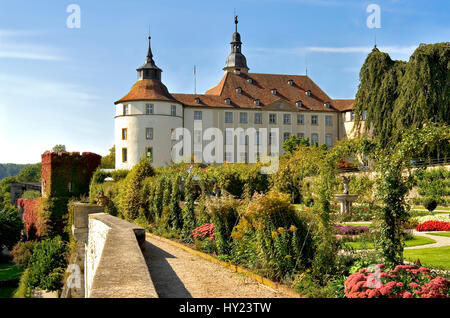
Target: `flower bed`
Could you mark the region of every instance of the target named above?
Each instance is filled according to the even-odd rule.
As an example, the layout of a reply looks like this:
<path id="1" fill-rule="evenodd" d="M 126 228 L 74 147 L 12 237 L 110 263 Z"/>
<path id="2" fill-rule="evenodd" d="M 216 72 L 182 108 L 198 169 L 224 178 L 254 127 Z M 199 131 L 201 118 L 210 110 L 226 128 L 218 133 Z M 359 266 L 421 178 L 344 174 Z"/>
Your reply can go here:
<path id="1" fill-rule="evenodd" d="M 444 278 L 431 276 L 429 269 L 423 267 L 417 268 L 410 265 L 398 265 L 392 270 L 384 271 L 384 265 L 380 264 L 373 267 L 372 270 L 364 268 L 348 277 L 344 284 L 345 290 L 345 294 L 347 298 L 450 298 L 450 282 Z"/>
<path id="2" fill-rule="evenodd" d="M 214 235 L 215 229 L 215 224 L 213 223 L 210 224 L 208 223 L 198 227 L 192 231 L 193 237 L 194 239 L 201 238 L 207 238 L 211 241 L 215 239 L 215 233 Z"/>
<path id="3" fill-rule="evenodd" d="M 450 231 L 450 222 L 432 221 L 427 221 L 423 223 L 418 225 L 417 224 L 416 230 L 419 231 Z"/>
<path id="4" fill-rule="evenodd" d="M 414 218 L 419 224 L 428 221 L 437 221 L 446 222 L 450 222 L 450 214 L 436 214 L 434 215 L 428 215 Z"/>
<path id="5" fill-rule="evenodd" d="M 333 227 L 338 235 L 358 235 L 363 233 L 367 233 L 369 232 L 369 228 L 366 226 L 362 226 L 344 225 L 337 225 Z"/>

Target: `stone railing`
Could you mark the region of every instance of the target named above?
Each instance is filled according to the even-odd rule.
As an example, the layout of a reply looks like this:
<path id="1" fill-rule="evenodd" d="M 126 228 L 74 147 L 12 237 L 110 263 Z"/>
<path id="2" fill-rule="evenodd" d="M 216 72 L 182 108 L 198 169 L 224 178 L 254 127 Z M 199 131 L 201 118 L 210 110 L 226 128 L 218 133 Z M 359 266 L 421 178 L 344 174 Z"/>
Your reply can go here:
<path id="1" fill-rule="evenodd" d="M 97 213 L 103 211 L 100 206 L 76 203 L 73 207 L 73 224 L 72 231 L 78 244 L 77 257 L 73 257 L 75 266 L 79 266 L 83 270 L 79 273 L 82 277 L 79 290 L 73 288 L 73 281 L 66 283 L 65 294 L 63 291 L 63 297 L 110 298 L 154 298 L 158 297 L 149 273 L 148 267 L 142 253 L 145 245 L 145 229 L 108 214 Z"/>

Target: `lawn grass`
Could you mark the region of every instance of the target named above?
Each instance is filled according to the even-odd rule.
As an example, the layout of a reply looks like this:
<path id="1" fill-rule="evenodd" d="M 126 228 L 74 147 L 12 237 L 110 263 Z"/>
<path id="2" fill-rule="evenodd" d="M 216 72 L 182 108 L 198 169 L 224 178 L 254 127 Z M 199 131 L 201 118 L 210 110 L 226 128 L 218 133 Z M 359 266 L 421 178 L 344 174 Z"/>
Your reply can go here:
<path id="1" fill-rule="evenodd" d="M 426 234 L 445 237 L 450 237 L 450 232 L 428 232 L 430 233 L 426 233 Z"/>
<path id="2" fill-rule="evenodd" d="M 413 249 L 404 251 L 404 255 L 405 259 L 409 261 L 414 262 L 419 258 L 422 266 L 432 268 L 450 270 L 450 246 L 446 246 L 444 247 L 431 248 L 423 249 Z"/>
<path id="3" fill-rule="evenodd" d="M 405 247 L 410 247 L 424 245 L 435 243 L 436 241 L 432 239 L 426 237 L 420 236 L 414 236 L 414 238 L 409 240 L 405 241 Z M 349 246 L 350 246 L 356 250 L 367 249 L 374 249 L 374 243 L 372 242 L 346 242 L 345 244 Z"/>
<path id="4" fill-rule="evenodd" d="M 349 222 L 351 223 L 349 223 L 345 222 L 341 224 L 344 225 L 359 226 L 364 226 L 371 227 L 373 224 L 371 222 L 361 223 L 353 223 Z"/>
<path id="5" fill-rule="evenodd" d="M 450 212 L 450 207 L 438 206 L 437 206 L 435 210 L 442 210 Z M 412 210 L 419 209 L 425 209 L 425 210 L 427 209 L 423 206 L 417 205 L 415 205 L 411 207 Z"/>
<path id="6" fill-rule="evenodd" d="M 3 263 L 1 264 L 0 265 L 0 281 L 4 281 L 8 280 L 19 279 L 21 275 L 23 270 L 16 266 L 16 265 L 8 263 Z"/>

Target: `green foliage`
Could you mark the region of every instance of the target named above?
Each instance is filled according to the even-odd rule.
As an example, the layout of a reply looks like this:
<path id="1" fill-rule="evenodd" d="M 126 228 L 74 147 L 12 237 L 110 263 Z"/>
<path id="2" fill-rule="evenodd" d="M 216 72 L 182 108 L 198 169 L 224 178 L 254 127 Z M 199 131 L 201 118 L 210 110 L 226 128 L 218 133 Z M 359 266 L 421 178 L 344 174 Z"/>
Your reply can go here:
<path id="1" fill-rule="evenodd" d="M 24 242 L 18 242 L 14 247 L 11 252 L 14 261 L 19 267 L 24 268 L 24 269 L 28 267 L 35 245 L 36 246 L 37 242 L 33 241 L 26 241 Z"/>
<path id="2" fill-rule="evenodd" d="M 365 132 L 372 131 L 373 136 L 383 147 L 395 148 L 401 137 L 404 130 L 412 128 L 421 128 L 429 122 L 449 124 L 450 120 L 450 73 L 448 67 L 450 60 L 450 47 L 447 42 L 428 45 L 422 45 L 417 48 L 408 62 L 398 61 L 392 61 L 388 54 L 380 52 L 376 47 L 368 56 L 360 72 L 360 82 L 355 102 L 355 127 L 360 128 L 364 110 L 368 112 L 364 127 Z M 438 143 L 431 148 L 427 148 L 429 152 L 434 149 L 438 149 L 437 154 L 446 155 L 450 153 L 447 143 Z"/>
<path id="3" fill-rule="evenodd" d="M 445 204 L 450 203 L 450 171 L 441 166 L 440 168 L 427 170 L 420 170 L 415 176 L 418 193 L 421 197 L 419 201 L 422 205 L 427 198 L 432 198 L 437 201 L 438 204 Z"/>
<path id="4" fill-rule="evenodd" d="M 181 189 L 180 191 L 181 183 L 181 178 L 179 175 L 175 175 L 172 179 L 172 183 L 168 186 L 171 186 L 171 195 L 169 204 L 170 214 L 169 223 L 173 231 L 174 230 L 178 230 L 183 228 L 183 220 L 182 211 L 180 206 L 181 196 Z"/>
<path id="5" fill-rule="evenodd" d="M 232 237 L 231 236 L 233 229 L 237 222 L 238 215 L 237 210 L 240 204 L 240 201 L 236 199 L 231 195 L 227 193 L 223 193 L 221 197 L 207 196 L 205 202 L 206 211 L 215 225 L 215 233 L 217 249 L 219 254 L 227 255 L 230 253 Z"/>
<path id="6" fill-rule="evenodd" d="M 154 171 L 148 159 L 142 159 L 129 173 L 123 182 L 120 187 L 119 194 L 119 200 L 118 209 L 120 214 L 125 220 L 132 221 L 138 217 L 139 208 L 142 207 L 143 203 L 141 200 L 140 192 L 143 182 L 146 178 L 154 175 Z"/>
<path id="7" fill-rule="evenodd" d="M 115 146 L 113 146 L 110 150 L 109 148 L 110 153 L 106 156 L 102 157 L 101 162 L 100 168 L 105 169 L 114 169 L 115 167 Z"/>
<path id="8" fill-rule="evenodd" d="M 68 249 L 67 244 L 58 236 L 51 239 L 47 239 L 37 244 L 34 249 L 30 261 L 29 268 L 28 287 L 33 288 L 39 287 L 40 288 L 47 291 L 56 291 L 62 289 L 65 269 L 67 265 L 67 258 L 66 260 Z"/>
<path id="9" fill-rule="evenodd" d="M 430 212 L 434 211 L 436 209 L 437 205 L 437 203 L 435 199 L 431 198 L 426 198 L 424 202 L 424 207 Z"/>
<path id="10" fill-rule="evenodd" d="M 28 267 L 22 274 L 20 280 L 19 285 L 17 289 L 14 293 L 13 298 L 30 298 L 31 296 L 31 290 L 32 290 L 29 286 L 29 275 L 30 271 Z"/>
<path id="11" fill-rule="evenodd" d="M 17 209 L 13 208 L 14 207 L 11 207 L 0 210 L 0 248 L 5 247 L 11 249 L 20 239 L 21 235 L 21 231 L 23 227 L 22 221 L 18 213 Z"/>
<path id="12" fill-rule="evenodd" d="M 420 157 L 426 148 L 435 145 L 440 142 L 450 140 L 450 128 L 447 126 L 430 125 L 420 129 L 412 129 L 405 132 L 402 136 L 401 142 L 396 145 L 395 149 L 389 149 L 380 144 L 374 144 L 367 140 L 364 143 L 364 148 L 370 151 L 371 155 L 375 161 L 378 174 L 376 181 L 376 188 L 377 198 L 384 204 L 381 208 L 379 217 L 381 221 L 379 225 L 380 238 L 378 242 L 385 260 L 385 264 L 389 266 L 399 265 L 403 263 L 403 246 L 402 241 L 404 224 L 408 219 L 408 213 L 409 207 L 406 202 L 406 196 L 414 185 L 414 177 L 411 171 L 411 159 Z"/>
<path id="13" fill-rule="evenodd" d="M 287 152 L 285 153 L 291 154 L 295 151 L 301 146 L 308 146 L 310 145 L 309 138 L 299 138 L 294 135 L 291 135 L 288 139 L 283 142 L 282 149 Z"/>
<path id="14" fill-rule="evenodd" d="M 54 152 L 59 154 L 62 153 L 67 152 L 66 147 L 65 145 L 59 144 L 53 147 L 51 151 L 48 150 L 43 153 Z"/>
<path id="15" fill-rule="evenodd" d="M 185 206 L 183 210 L 183 224 L 182 235 L 183 239 L 187 242 L 192 242 L 192 232 L 196 226 L 195 217 L 195 200 L 194 187 L 193 176 L 194 175 L 190 174 L 185 178 L 184 189 Z"/>
<path id="16" fill-rule="evenodd" d="M 259 262 L 262 266 L 264 272 L 268 277 L 280 280 L 300 269 L 309 267 L 314 253 L 313 242 L 306 223 L 302 217 L 298 214 L 294 206 L 290 204 L 290 199 L 288 195 L 269 190 L 268 194 L 254 194 L 254 195 L 244 211 L 240 215 L 240 220 L 233 233 L 234 240 L 240 240 L 246 235 L 254 236 L 256 239 L 255 244 Z"/>
<path id="17" fill-rule="evenodd" d="M 33 200 L 38 198 L 41 197 L 41 193 L 40 191 L 32 190 L 27 190 L 22 194 L 21 198 L 26 199 L 28 199 Z"/>

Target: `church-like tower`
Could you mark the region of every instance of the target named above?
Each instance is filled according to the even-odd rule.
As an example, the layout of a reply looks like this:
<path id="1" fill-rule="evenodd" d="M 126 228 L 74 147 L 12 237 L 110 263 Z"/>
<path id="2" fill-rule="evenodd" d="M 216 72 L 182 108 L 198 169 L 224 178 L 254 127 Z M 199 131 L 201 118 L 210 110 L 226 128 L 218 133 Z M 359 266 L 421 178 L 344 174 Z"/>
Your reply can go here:
<path id="1" fill-rule="evenodd" d="M 241 37 L 237 30 L 238 21 L 238 17 L 235 15 L 235 32 L 233 33 L 231 45 L 231 53 L 227 58 L 225 67 L 222 69 L 226 72 L 233 72 L 238 74 L 241 72 L 248 73 L 249 69 L 247 65 L 246 57 L 242 53 L 242 46 Z"/>
<path id="2" fill-rule="evenodd" d="M 150 157 L 155 166 L 162 166 L 170 163 L 170 154 L 172 146 L 171 138 L 172 130 L 183 126 L 183 107 L 169 92 L 167 88 L 161 81 L 162 70 L 155 64 L 151 47 L 151 37 L 149 36 L 148 50 L 145 63 L 137 69 L 138 80 L 133 86 L 128 94 L 116 102 L 115 127 L 116 169 L 130 169 L 145 156 Z"/>

